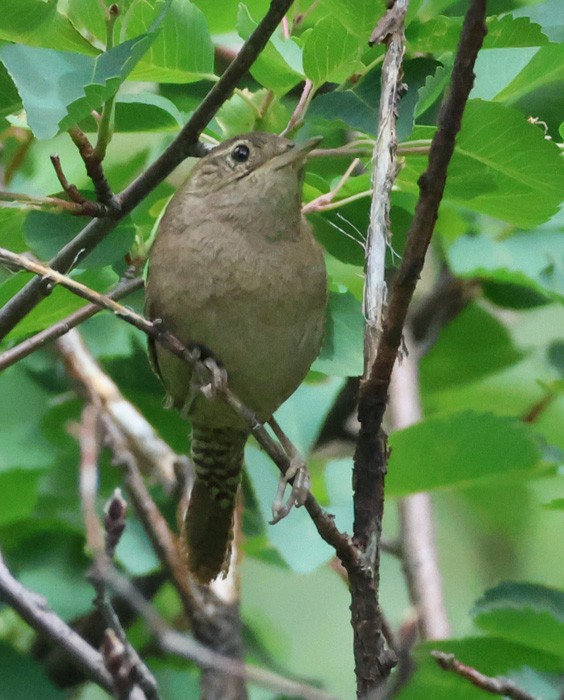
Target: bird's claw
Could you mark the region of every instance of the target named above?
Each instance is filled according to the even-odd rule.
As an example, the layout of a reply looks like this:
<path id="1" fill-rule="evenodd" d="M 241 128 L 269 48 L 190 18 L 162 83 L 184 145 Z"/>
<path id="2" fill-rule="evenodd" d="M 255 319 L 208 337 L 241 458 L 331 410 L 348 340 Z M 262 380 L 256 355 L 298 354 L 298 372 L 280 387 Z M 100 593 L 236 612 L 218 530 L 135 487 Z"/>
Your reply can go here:
<path id="1" fill-rule="evenodd" d="M 299 507 L 304 505 L 307 499 L 309 493 L 311 482 L 310 475 L 305 462 L 301 456 L 296 454 L 290 459 L 290 466 L 286 473 L 280 478 L 276 495 L 272 507 L 273 518 L 270 524 L 275 524 L 287 516 L 293 506 Z M 291 490 L 288 500 L 284 501 L 284 495 L 287 485 L 293 479 Z"/>
<path id="2" fill-rule="evenodd" d="M 224 392 L 227 386 L 227 379 L 228 381 L 227 371 L 222 367 L 212 358 L 208 357 L 203 361 L 203 365 L 208 369 L 212 379 L 206 384 L 201 387 L 201 391 L 207 399 L 212 399 Z"/>

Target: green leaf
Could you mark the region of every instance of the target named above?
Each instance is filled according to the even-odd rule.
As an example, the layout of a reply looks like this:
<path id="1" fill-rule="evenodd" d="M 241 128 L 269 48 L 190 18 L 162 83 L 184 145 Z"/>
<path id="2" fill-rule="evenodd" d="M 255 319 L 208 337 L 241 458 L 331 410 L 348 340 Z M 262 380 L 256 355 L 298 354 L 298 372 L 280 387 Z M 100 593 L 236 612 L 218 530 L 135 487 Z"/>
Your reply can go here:
<path id="1" fill-rule="evenodd" d="M 41 473 L 24 470 L 16 469 L 14 470 L 0 472 L 0 526 L 27 519 L 33 515 L 39 495 L 39 478 Z"/>
<path id="2" fill-rule="evenodd" d="M 312 369 L 332 376 L 358 376 L 362 374 L 363 368 L 363 353 L 364 319 L 360 302 L 349 292 L 343 293 L 330 292 L 324 340 L 320 354 L 313 364 Z"/>
<path id="3" fill-rule="evenodd" d="M 270 543 L 279 553 L 285 562 L 296 572 L 309 573 L 328 561 L 334 556 L 334 550 L 320 538 L 314 525 L 304 509 L 292 510 L 291 517 L 287 517 L 274 526 L 267 526 L 267 536 Z M 272 518 L 271 505 L 278 488 L 279 472 L 265 453 L 249 444 L 245 451 L 245 466 L 255 491 L 263 517 L 268 523 Z"/>
<path id="4" fill-rule="evenodd" d="M 0 473 L 13 473 L 14 469 L 34 470 L 48 468 L 53 458 L 53 452 L 43 436 L 41 428 L 43 418 L 47 409 L 49 393 L 29 376 L 24 362 L 4 370 L 0 376 L 0 394 L 2 398 L 0 405 L 0 440 L 2 447 L 0 454 Z M 35 474 L 29 473 L 30 483 L 35 483 L 36 479 Z"/>
<path id="5" fill-rule="evenodd" d="M 491 634 L 553 654 L 560 654 L 564 659 L 564 592 L 537 584 L 518 582 L 505 582 L 487 591 L 474 607 L 472 613 L 474 620 L 479 627 Z"/>
<path id="6" fill-rule="evenodd" d="M 351 532 L 353 523 L 353 490 L 352 485 L 353 463 L 352 457 L 332 460 L 326 464 L 324 475 L 329 503 L 327 505 L 327 509 L 335 519 L 335 523 L 339 530 L 343 532 Z"/>
<path id="7" fill-rule="evenodd" d="M 375 135 L 377 131 L 378 114 L 380 95 L 381 67 L 379 66 L 367 72 L 360 81 L 352 86 L 318 95 L 312 103 L 307 115 L 324 118 L 333 122 L 338 119 L 351 128 Z M 417 91 L 425 82 L 430 73 L 434 73 L 439 63 L 432 59 L 420 57 L 403 61 L 404 79 L 410 89 L 402 95 L 398 112 L 399 116 L 397 128 L 399 141 L 408 138 L 413 128 L 413 118 L 417 97 Z"/>
<path id="8" fill-rule="evenodd" d="M 537 90 L 550 84 L 556 84 L 561 87 L 564 85 L 564 44 L 552 44 L 539 48 L 523 70 L 494 98 L 512 105 L 527 94 Z"/>
<path id="9" fill-rule="evenodd" d="M 82 120 L 94 109 L 99 109 L 103 103 L 115 93 L 122 82 L 153 41 L 154 32 L 121 44 L 95 58 L 80 54 L 19 45 L 6 45 L 0 49 L 0 57 L 15 83 L 22 98 L 30 127 L 37 138 L 46 139 Z M 41 90 L 36 89 L 38 85 L 42 86 Z"/>
<path id="10" fill-rule="evenodd" d="M 431 53 L 437 55 L 445 51 L 453 52 L 457 48 L 462 28 L 463 18 L 442 15 L 438 15 L 423 23 L 415 20 L 407 28 L 406 35 L 412 51 Z M 548 43 L 548 39 L 543 33 L 540 26 L 531 22 L 528 18 L 514 18 L 509 14 L 502 17 L 490 17 L 487 21 L 488 32 L 485 39 L 483 49 L 517 47 L 541 46 Z"/>
<path id="11" fill-rule="evenodd" d="M 363 278 L 362 269 L 358 266 L 344 263 L 326 252 L 325 259 L 328 276 L 330 280 L 330 288 L 339 292 L 350 291 L 358 301 L 362 301 L 363 297 Z"/>
<path id="12" fill-rule="evenodd" d="M 11 559 L 20 559 L 18 578 L 22 584 L 36 593 L 45 597 L 50 607 L 66 621 L 85 613 L 92 608 L 92 588 L 85 578 L 88 561 L 82 553 L 84 545 L 84 537 L 64 535 L 54 530 L 49 530 L 25 539 L 25 554 L 12 552 Z M 25 562 L 25 568 L 21 568 L 22 562 Z"/>
<path id="13" fill-rule="evenodd" d="M 513 671 L 532 667 L 544 672 L 562 673 L 561 660 L 556 655 L 539 652 L 527 645 L 516 644 L 499 637 L 466 637 L 458 640 L 424 642 L 415 649 L 414 655 L 417 669 L 409 682 L 398 695 L 398 700 L 420 700 L 425 697 L 434 700 L 482 700 L 487 696 L 484 692 L 456 674 L 443 671 L 431 655 L 431 650 L 437 650 L 454 654 L 461 662 L 491 676 L 513 677 Z"/>
<path id="14" fill-rule="evenodd" d="M 379 18 L 385 13 L 386 8 L 383 0 L 340 0 L 321 0 L 322 7 L 326 9 L 328 15 L 337 18 L 351 32 L 359 36 L 366 44 Z"/>
<path id="15" fill-rule="evenodd" d="M 12 208 L 4 207 L 0 209 L 0 246 L 8 249 L 13 252 L 19 253 L 27 250 L 22 231 L 25 218 L 27 214 L 24 210 L 17 208 Z M 0 267 L 0 279 L 2 279 L 2 270 Z"/>
<path id="16" fill-rule="evenodd" d="M 419 117 L 437 103 L 442 96 L 445 89 L 449 83 L 452 71 L 452 62 L 443 59 L 443 65 L 439 65 L 434 73 L 428 76 L 424 84 L 418 91 L 418 97 L 416 107 L 414 113 L 415 118 Z"/>
<path id="17" fill-rule="evenodd" d="M 301 453 L 305 455 L 309 454 L 313 447 L 327 415 L 344 382 L 336 377 L 330 377 L 318 382 L 304 382 L 292 396 L 276 411 L 275 417 Z"/>
<path id="18" fill-rule="evenodd" d="M 542 46 L 548 43 L 548 38 L 543 31 L 540 25 L 532 21 L 527 17 L 515 17 L 510 14 L 506 14 L 501 16 L 488 18 L 487 23 L 487 27 L 488 31 L 484 43 L 484 49 L 497 48 L 520 47 L 531 46 Z"/>
<path id="19" fill-rule="evenodd" d="M 527 4 L 522 7 L 517 7 L 512 13 L 515 17 L 526 16 L 541 26 L 543 31 L 549 38 L 553 42 L 560 42 L 564 40 L 564 16 L 562 12 L 562 5 L 561 0 L 543 0 L 543 2 L 533 5 Z"/>
<path id="20" fill-rule="evenodd" d="M 524 355 L 515 346 L 506 328 L 489 312 L 477 304 L 471 304 L 446 326 L 442 329 L 438 341 L 422 360 L 421 367 L 421 382 L 426 391 L 440 392 L 449 387 L 472 382 L 505 369 L 521 360 Z"/>
<path id="21" fill-rule="evenodd" d="M 288 122 L 290 114 L 285 107 L 276 99 L 272 100 L 272 94 L 264 88 L 253 92 L 245 88 L 235 92 L 232 97 L 222 105 L 215 119 L 221 128 L 223 137 L 226 138 L 254 130 L 273 132 L 281 132 Z M 264 105 L 270 103 L 269 109 L 264 110 Z"/>
<path id="22" fill-rule="evenodd" d="M 561 231 L 551 231 L 540 230 L 532 232 L 519 232 L 512 236 L 501 240 L 492 239 L 485 235 L 459 237 L 448 250 L 449 263 L 454 273 L 464 277 L 478 277 L 504 283 L 524 286 L 548 299 L 564 302 L 564 266 L 558 263 L 564 259 L 564 236 Z"/>
<path id="23" fill-rule="evenodd" d="M 471 411 L 465 411 L 457 414 L 429 418 L 418 424 L 394 433 L 390 437 L 391 454 L 386 486 L 386 495 L 401 496 L 411 493 L 449 487 L 466 487 L 477 481 L 504 476 L 515 476 L 538 468 L 542 460 L 541 449 L 530 427 L 515 419 Z"/>
<path id="24" fill-rule="evenodd" d="M 40 211 L 33 211 L 28 214 L 24 224 L 24 233 L 27 244 L 39 258 L 48 260 L 54 256 L 59 250 L 76 236 L 84 227 L 84 220 L 78 217 L 73 217 L 63 213 L 59 214 Z M 80 268 L 85 269 L 102 267 L 122 260 L 131 247 L 135 234 L 135 230 L 130 221 L 127 220 L 120 224 L 94 249 L 92 253 L 80 261 Z"/>
<path id="25" fill-rule="evenodd" d="M 564 498 L 557 498 L 559 499 L 554 499 L 548 503 L 544 505 L 545 508 L 551 510 L 560 510 L 564 511 Z"/>
<path id="26" fill-rule="evenodd" d="M 27 45 L 52 48 L 56 48 L 61 51 L 79 51 L 86 54 L 94 55 L 99 52 L 78 32 L 70 21 L 59 10 L 57 0 L 2 0 L 2 20 L 0 24 L 0 39 Z"/>
<path id="27" fill-rule="evenodd" d="M 62 287 L 56 287 L 46 299 L 20 322 L 6 337 L 10 341 L 20 339 L 31 333 L 34 333 L 47 327 L 58 321 L 79 308 L 85 305 L 85 301 Z M 107 267 L 76 274 L 70 274 L 73 278 L 99 291 L 105 291 L 116 283 L 118 278 L 115 273 Z M 30 280 L 30 274 L 22 272 L 18 272 L 0 285 L 0 306 L 4 304 Z"/>
<path id="28" fill-rule="evenodd" d="M 13 81 L 2 63 L 0 63 L 0 117 L 9 115 L 21 109 L 21 100 Z"/>
<path id="29" fill-rule="evenodd" d="M 0 676 L 2 680 L 2 693 L 5 698 L 12 698 L 20 700 L 37 700 L 39 688 L 41 700 L 63 700 L 66 696 L 64 691 L 57 689 L 46 675 L 42 666 L 28 655 L 20 654 L 5 642 L 0 641 Z"/>
<path id="30" fill-rule="evenodd" d="M 193 0 L 194 4 L 200 8 L 204 14 L 211 32 L 215 35 L 226 35 L 232 32 L 237 20 L 237 16 L 240 6 L 240 0 L 222 0 L 222 2 L 210 2 L 210 0 Z M 270 0 L 246 0 L 245 5 L 252 16 L 259 17 L 263 17 L 269 9 Z"/>
<path id="31" fill-rule="evenodd" d="M 345 27 L 334 17 L 326 17 L 318 22 L 308 36 L 305 43 L 303 53 L 303 66 L 306 75 L 313 83 L 317 89 L 327 81 L 341 83 L 357 69 L 361 48 L 357 36 L 347 31 Z"/>
<path id="32" fill-rule="evenodd" d="M 142 526 L 136 518 L 128 517 L 127 525 L 120 539 L 116 552 L 116 558 L 124 567 L 131 576 L 141 576 L 154 572 L 160 568 L 160 563 L 150 542 Z"/>
<path id="33" fill-rule="evenodd" d="M 190 668 L 187 664 L 179 665 L 174 665 L 160 657 L 147 659 L 144 654 L 144 659 L 148 664 L 158 684 L 159 694 L 163 697 L 173 700 L 194 700 L 200 696 L 200 686 L 198 676 L 194 669 Z"/>
<path id="34" fill-rule="evenodd" d="M 470 100 L 467 105 L 459 138 L 449 169 L 444 198 L 472 210 L 487 214 L 524 228 L 535 226 L 546 221 L 556 213 L 561 202 L 564 189 L 564 162 L 556 145 L 545 139 L 542 130 L 528 123 L 518 111 L 498 104 L 479 100 Z M 411 155 L 397 180 L 398 185 L 407 192 L 418 193 L 417 180 L 426 165 L 427 158 Z M 414 138 L 429 137 L 432 130 L 420 127 L 413 134 Z"/>
<path id="35" fill-rule="evenodd" d="M 523 689 L 533 697 L 545 700 L 561 700 L 562 678 L 561 674 L 541 672 L 524 665 L 522 669 L 511 671 L 509 678 L 514 682 L 516 686 Z"/>
<path id="36" fill-rule="evenodd" d="M 107 27 L 105 13 L 106 7 L 110 4 L 109 0 L 102 0 L 94 3 L 89 0 L 66 0 L 64 8 L 60 10 L 67 17 L 78 32 L 91 41 L 94 45 L 98 45 L 101 49 L 105 48 L 107 37 Z M 122 0 L 119 6 L 122 13 L 131 0 Z M 120 20 L 119 15 L 115 26 L 119 26 Z M 51 48 L 60 48 L 55 45 Z"/>
<path id="37" fill-rule="evenodd" d="M 292 39 L 283 40 L 273 36 L 250 69 L 251 75 L 260 85 L 271 90 L 281 97 L 304 79 L 302 66 L 301 49 Z M 237 30 L 242 38 L 246 41 L 258 25 L 255 21 L 244 4 L 240 4 L 237 19 Z"/>
<path id="38" fill-rule="evenodd" d="M 486 100 L 493 100 L 520 72 L 537 52 L 539 48 L 533 47 L 519 47 L 521 48 L 498 49 L 494 48 L 480 51 L 477 58 L 474 71 L 476 76 L 470 98 L 480 98 Z"/>
<path id="39" fill-rule="evenodd" d="M 118 96 L 115 103 L 115 118 L 114 131 L 119 132 L 177 131 L 182 127 L 184 120 L 180 112 L 171 101 L 159 95 L 148 93 L 126 93 Z"/>
<path id="40" fill-rule="evenodd" d="M 158 35 L 153 43 L 131 73 L 130 79 L 135 80 L 175 83 L 188 83 L 205 79 L 214 80 L 214 50 L 204 15 L 200 9 L 187 0 L 134 0 L 123 18 L 123 27 L 126 37 L 130 38 L 150 31 L 156 16 L 166 10 Z"/>

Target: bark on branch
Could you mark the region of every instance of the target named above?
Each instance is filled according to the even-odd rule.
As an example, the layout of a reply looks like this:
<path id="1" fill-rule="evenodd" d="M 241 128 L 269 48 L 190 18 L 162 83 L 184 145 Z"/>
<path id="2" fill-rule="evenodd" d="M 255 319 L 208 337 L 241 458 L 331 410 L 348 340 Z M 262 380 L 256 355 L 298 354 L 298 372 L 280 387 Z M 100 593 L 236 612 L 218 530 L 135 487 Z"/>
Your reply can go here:
<path id="1" fill-rule="evenodd" d="M 406 316 L 431 238 L 444 190 L 448 165 L 452 156 L 465 107 L 474 79 L 474 64 L 485 35 L 486 0 L 471 0 L 463 26 L 449 90 L 439 113 L 437 131 L 431 145 L 427 170 L 419 179 L 420 195 L 410 229 L 402 263 L 394 281 L 391 297 L 378 338 L 376 359 L 367 365 L 360 391 L 358 413 L 360 428 L 354 462 L 355 515 L 354 540 L 365 556 L 366 567 L 364 577 L 351 578 L 352 620 L 355 631 L 355 654 L 358 697 L 364 697 L 384 682 L 389 673 L 392 663 L 384 642 L 381 615 L 378 603 L 378 585 L 379 548 L 384 502 L 384 483 L 388 458 L 386 436 L 381 429 L 392 371 L 400 348 Z M 387 37 L 388 43 L 392 42 L 397 31 Z"/>

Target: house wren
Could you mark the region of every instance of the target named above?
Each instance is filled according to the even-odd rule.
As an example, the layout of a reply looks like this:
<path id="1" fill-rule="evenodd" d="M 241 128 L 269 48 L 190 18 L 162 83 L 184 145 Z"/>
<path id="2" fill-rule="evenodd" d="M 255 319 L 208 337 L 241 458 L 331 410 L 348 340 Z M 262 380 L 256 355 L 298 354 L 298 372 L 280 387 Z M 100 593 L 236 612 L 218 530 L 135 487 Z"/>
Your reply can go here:
<path id="1" fill-rule="evenodd" d="M 162 319 L 165 327 L 188 347 L 196 346 L 226 371 L 230 388 L 264 422 L 299 387 L 321 346 L 327 294 L 326 275 L 322 251 L 300 211 L 304 161 L 318 138 L 299 147 L 283 137 L 255 132 L 226 140 L 198 162 L 184 186 L 171 199 L 150 254 L 145 310 L 150 319 Z M 228 567 L 235 500 L 241 477 L 244 447 L 249 434 L 248 424 L 219 397 L 209 399 L 202 395 L 190 367 L 156 343 L 150 349 L 154 367 L 162 379 L 171 402 L 189 418 L 192 426 L 191 454 L 196 469 L 195 480 L 184 524 L 189 569 L 197 580 L 207 583 Z"/>

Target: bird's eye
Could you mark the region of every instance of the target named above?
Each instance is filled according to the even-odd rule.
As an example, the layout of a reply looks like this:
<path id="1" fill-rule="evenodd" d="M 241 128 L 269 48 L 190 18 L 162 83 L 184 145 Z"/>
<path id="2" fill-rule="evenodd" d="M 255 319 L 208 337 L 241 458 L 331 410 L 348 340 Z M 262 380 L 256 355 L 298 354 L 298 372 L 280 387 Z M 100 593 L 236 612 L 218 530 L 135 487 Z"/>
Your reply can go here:
<path id="1" fill-rule="evenodd" d="M 247 161 L 250 155 L 250 150 L 248 146 L 240 143 L 236 145 L 233 149 L 231 153 L 232 158 L 237 162 L 241 163 Z"/>

